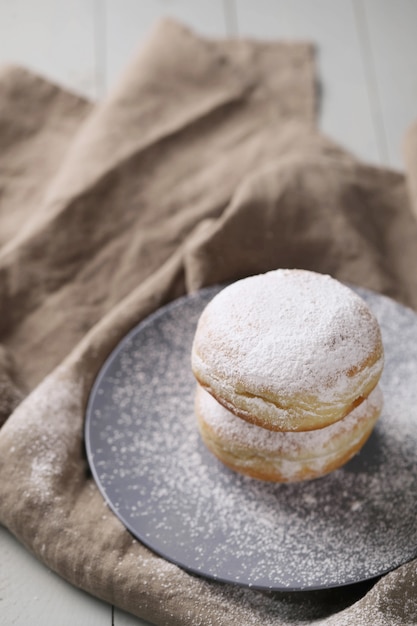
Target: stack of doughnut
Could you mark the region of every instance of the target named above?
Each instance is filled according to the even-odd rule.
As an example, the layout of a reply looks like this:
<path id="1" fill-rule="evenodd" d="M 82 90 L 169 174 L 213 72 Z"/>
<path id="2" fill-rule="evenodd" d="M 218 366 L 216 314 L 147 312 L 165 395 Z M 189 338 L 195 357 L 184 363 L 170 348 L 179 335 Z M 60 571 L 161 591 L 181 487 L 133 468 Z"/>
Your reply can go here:
<path id="1" fill-rule="evenodd" d="M 378 322 L 366 303 L 353 291 L 330 276 L 304 270 L 280 269 L 241 280 L 225 288 L 212 299 L 201 314 L 192 346 L 192 370 L 198 383 L 195 404 L 195 410 L 202 439 L 211 452 L 226 465 L 234 470 L 262 480 L 288 482 L 317 478 L 343 465 L 359 451 L 371 433 L 382 409 L 382 394 L 378 384 L 384 364 L 383 346 Z"/>

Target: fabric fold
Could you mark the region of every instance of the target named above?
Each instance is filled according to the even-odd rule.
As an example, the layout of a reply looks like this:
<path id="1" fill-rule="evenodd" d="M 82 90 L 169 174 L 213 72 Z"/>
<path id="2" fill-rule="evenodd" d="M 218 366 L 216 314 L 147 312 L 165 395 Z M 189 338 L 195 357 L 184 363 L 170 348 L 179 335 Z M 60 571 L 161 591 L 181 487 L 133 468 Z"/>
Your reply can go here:
<path id="1" fill-rule="evenodd" d="M 281 266 L 314 269 L 381 292 L 417 309 L 417 227 L 409 196 L 415 187 L 403 175 L 363 164 L 315 130 L 316 97 L 313 47 L 306 43 L 205 40 L 170 20 L 159 24 L 107 99 L 96 106 L 18 68 L 0 73 L 0 310 L 0 418 L 5 422 L 0 431 L 0 521 L 45 564 L 74 585 L 158 625 L 207 626 L 211 624 L 282 626 L 311 623 L 335 626 L 356 622 L 399 625 L 417 612 L 413 590 L 417 576 L 415 561 L 375 581 L 323 592 L 266 593 L 213 582 L 187 573 L 157 556 L 132 537 L 106 505 L 91 476 L 84 448 L 84 415 L 91 387 L 106 357 L 131 328 L 162 305 L 192 290 Z"/>
<path id="2" fill-rule="evenodd" d="M 337 157 L 331 144 L 327 146 L 324 138 L 316 137 L 315 155 L 309 156 L 301 141 L 297 159 L 285 157 L 253 173 L 237 190 L 229 206 L 219 219 L 207 220 L 202 223 L 197 237 L 191 241 L 187 253 L 187 285 L 190 290 L 201 288 L 204 284 L 228 281 L 279 267 L 300 267 L 337 276 L 340 280 L 354 283 L 392 296 L 409 306 L 417 307 L 417 276 L 407 268 L 417 266 L 417 223 L 412 213 L 403 177 L 395 172 L 359 164 L 342 153 Z M 334 152 L 330 158 L 326 153 L 329 148 Z"/>

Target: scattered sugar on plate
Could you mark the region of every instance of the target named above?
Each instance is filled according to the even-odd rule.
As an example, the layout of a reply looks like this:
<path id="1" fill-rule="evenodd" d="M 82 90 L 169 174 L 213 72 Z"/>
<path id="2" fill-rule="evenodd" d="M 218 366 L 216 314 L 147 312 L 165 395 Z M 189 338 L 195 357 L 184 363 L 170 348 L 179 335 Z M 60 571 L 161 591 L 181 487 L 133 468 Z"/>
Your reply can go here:
<path id="1" fill-rule="evenodd" d="M 99 486 L 111 507 L 135 536 L 158 553 L 184 568 L 207 577 L 259 589 L 289 590 L 315 589 L 341 585 L 376 576 L 416 556 L 417 534 L 417 485 L 415 479 L 417 453 L 417 315 L 384 297 L 358 289 L 381 323 L 387 363 L 381 381 L 385 407 L 373 434 L 361 452 L 344 467 L 323 478 L 303 483 L 278 485 L 254 480 L 227 469 L 208 452 L 200 438 L 193 409 L 195 384 L 190 367 L 190 351 L 197 321 L 204 306 L 218 290 L 214 288 L 176 302 L 154 315 L 132 332 L 108 360 L 97 382 L 89 405 L 86 435 L 90 463 Z"/>

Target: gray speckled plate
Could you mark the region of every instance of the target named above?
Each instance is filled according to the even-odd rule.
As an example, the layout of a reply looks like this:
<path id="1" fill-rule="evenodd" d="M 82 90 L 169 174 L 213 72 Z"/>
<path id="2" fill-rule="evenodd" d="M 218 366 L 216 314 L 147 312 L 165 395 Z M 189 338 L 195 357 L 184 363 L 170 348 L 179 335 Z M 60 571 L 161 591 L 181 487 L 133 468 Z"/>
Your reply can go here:
<path id="1" fill-rule="evenodd" d="M 228 470 L 207 451 L 199 436 L 193 413 L 194 380 L 190 368 L 190 351 L 197 320 L 203 308 L 220 288 L 211 288 L 178 300 L 158 311 L 136 327 L 118 346 L 105 363 L 92 390 L 87 410 L 85 435 L 88 458 L 95 479 L 108 504 L 133 535 L 162 556 L 190 571 L 211 578 L 261 589 L 294 590 L 335 587 L 373 578 L 417 556 L 417 314 L 385 297 L 360 289 L 355 289 L 368 303 L 380 321 L 386 353 L 386 364 L 381 383 L 385 401 L 384 410 L 373 434 L 361 452 L 345 466 L 325 477 L 308 482 L 286 485 L 259 482 Z"/>

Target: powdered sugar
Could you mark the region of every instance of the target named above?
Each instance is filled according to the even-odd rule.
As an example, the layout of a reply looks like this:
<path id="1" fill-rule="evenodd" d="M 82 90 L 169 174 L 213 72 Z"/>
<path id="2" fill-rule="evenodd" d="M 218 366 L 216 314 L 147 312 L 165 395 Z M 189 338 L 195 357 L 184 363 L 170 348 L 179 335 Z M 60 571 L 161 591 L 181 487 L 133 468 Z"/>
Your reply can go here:
<path id="1" fill-rule="evenodd" d="M 269 421 L 285 430 L 293 430 L 294 404 L 299 413 L 308 417 L 323 409 L 335 412 L 334 422 L 344 411 L 382 371 L 383 360 L 380 356 L 380 333 L 377 322 L 362 299 L 351 290 L 329 276 L 301 270 L 277 270 L 266 274 L 247 278 L 230 285 L 213 299 L 201 316 L 194 341 L 192 354 L 193 368 L 203 385 L 213 389 L 216 396 L 252 415 L 265 414 Z M 280 404 L 273 401 L 277 396 Z"/>
<path id="2" fill-rule="evenodd" d="M 87 439 L 90 459 L 97 482 L 112 508 L 132 532 L 153 549 L 186 568 L 213 578 L 261 588 L 294 589 L 334 586 L 377 575 L 416 556 L 417 487 L 415 477 L 417 426 L 417 319 L 415 314 L 385 298 L 361 291 L 381 321 L 388 362 L 381 381 L 385 405 L 373 435 L 361 453 L 343 468 L 321 479 L 293 485 L 275 485 L 252 480 L 228 470 L 207 451 L 198 434 L 193 408 L 195 384 L 189 365 L 189 354 L 197 320 L 203 307 L 217 290 L 209 290 L 174 304 L 160 312 L 131 334 L 107 363 L 94 391 L 89 408 Z"/>
<path id="3" fill-rule="evenodd" d="M 13 415 L 13 419 L 7 421 L 2 429 L 2 437 L 7 438 L 14 442 L 14 449 L 19 455 L 24 454 L 30 461 L 22 471 L 28 471 L 27 482 L 27 497 L 32 500 L 34 506 L 49 502 L 57 492 L 55 485 L 61 481 L 61 473 L 64 467 L 68 470 L 74 466 L 72 459 L 73 446 L 81 446 L 79 430 L 80 424 L 74 419 L 74 415 L 81 414 L 82 391 L 80 386 L 59 376 L 59 369 L 53 374 L 49 376 L 18 406 Z M 77 469 L 82 474 L 82 467 Z M 18 466 L 15 471 L 21 471 Z M 29 404 L 30 411 L 26 410 Z"/>
<path id="4" fill-rule="evenodd" d="M 375 389 L 366 400 L 343 419 L 322 429 L 304 432 L 274 432 L 249 423 L 235 416 L 221 405 L 207 392 L 200 388 L 197 401 L 204 417 L 205 422 L 225 441 L 240 446 L 250 447 L 268 453 L 275 453 L 289 459 L 308 458 L 316 458 L 327 454 L 334 449 L 332 443 L 337 445 L 341 435 L 352 432 L 358 424 L 366 419 L 366 417 L 382 407 L 382 393 L 379 388 Z"/>

